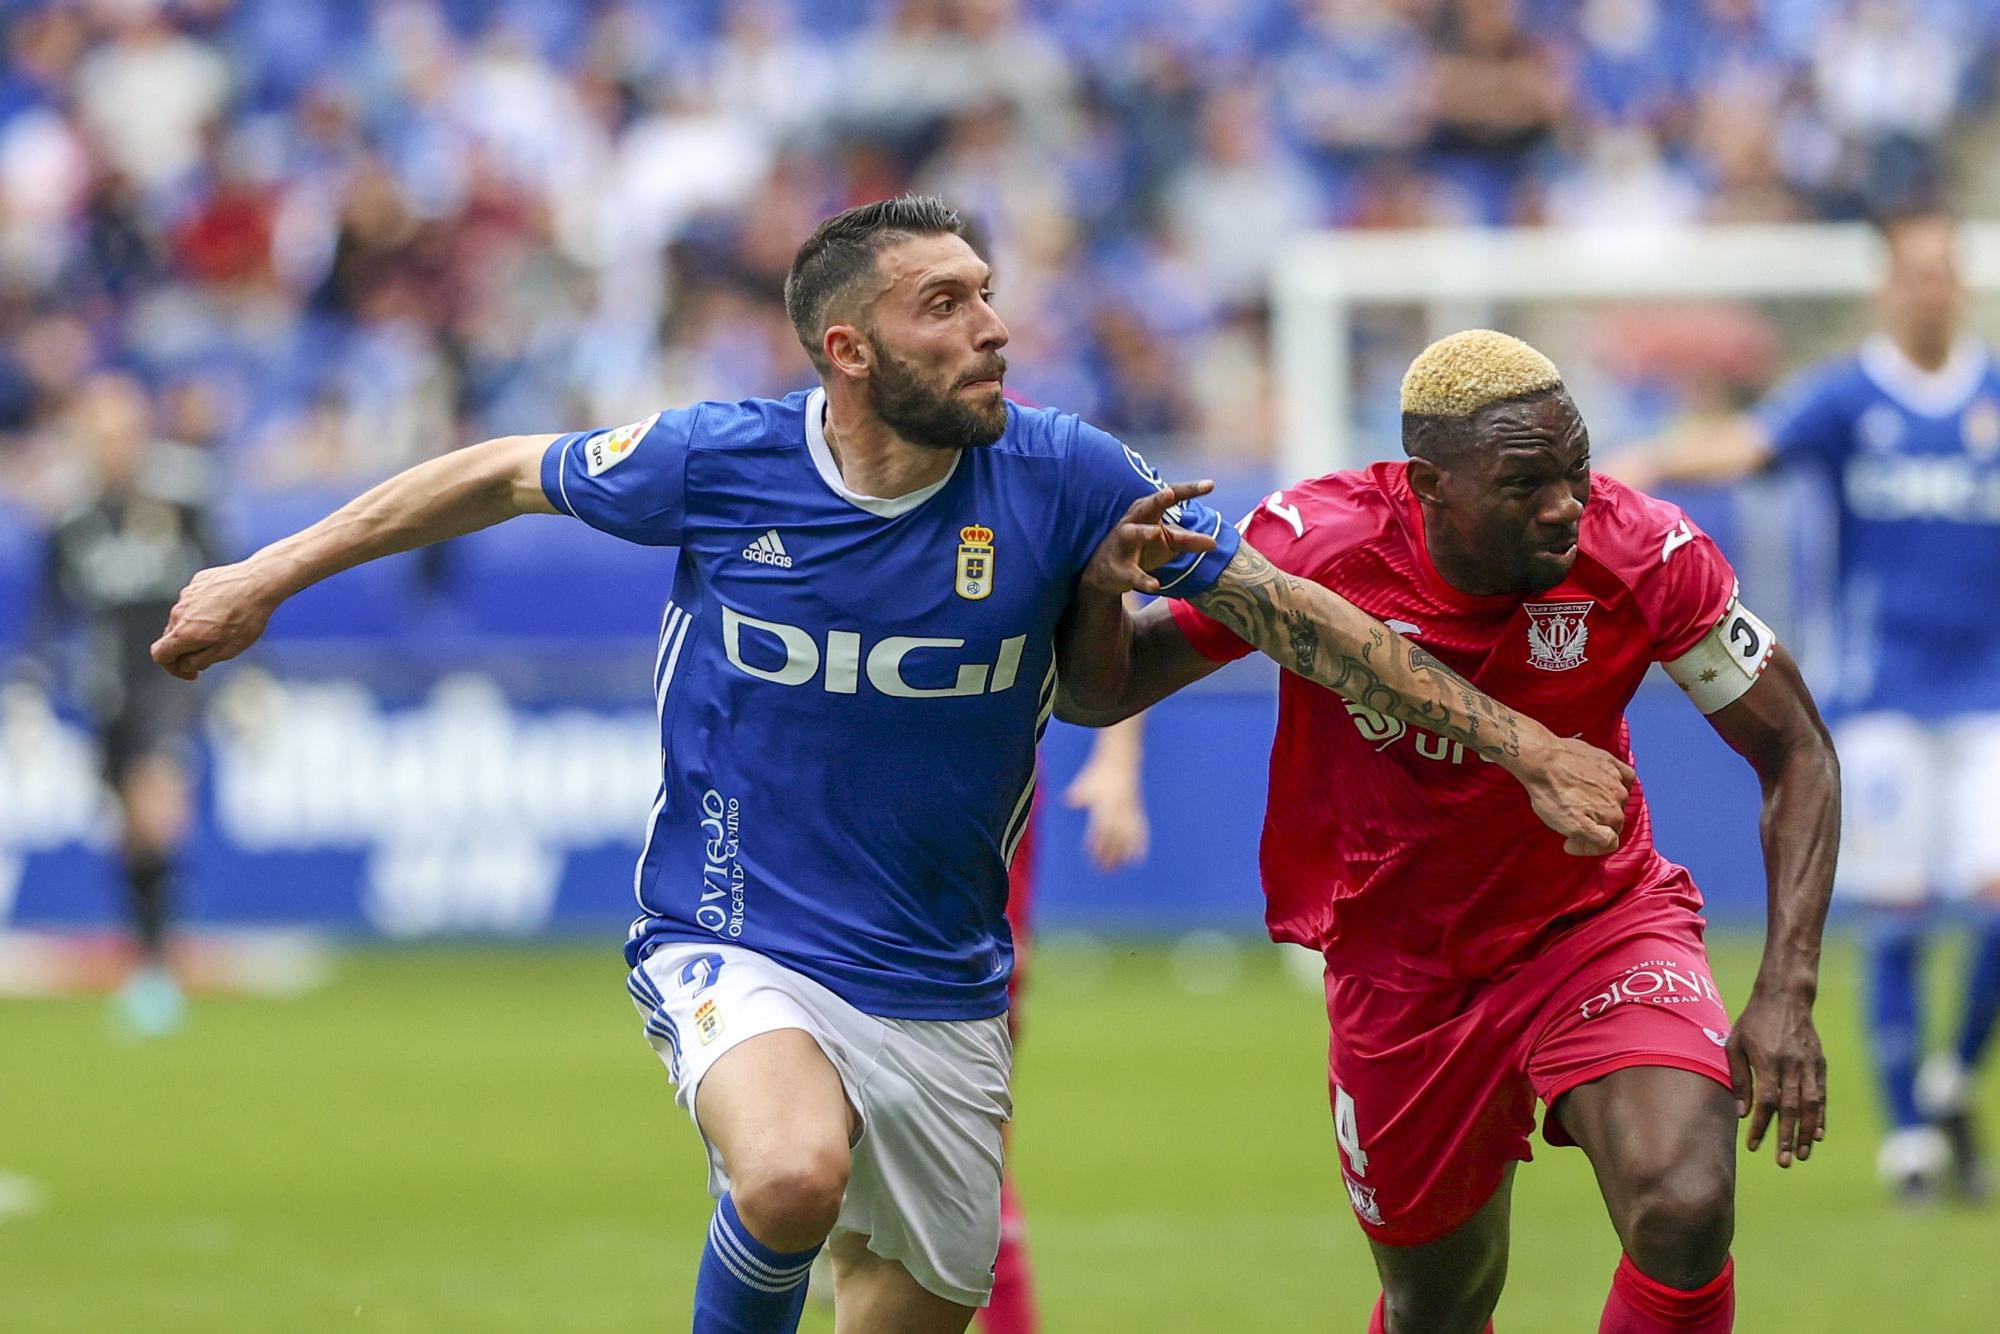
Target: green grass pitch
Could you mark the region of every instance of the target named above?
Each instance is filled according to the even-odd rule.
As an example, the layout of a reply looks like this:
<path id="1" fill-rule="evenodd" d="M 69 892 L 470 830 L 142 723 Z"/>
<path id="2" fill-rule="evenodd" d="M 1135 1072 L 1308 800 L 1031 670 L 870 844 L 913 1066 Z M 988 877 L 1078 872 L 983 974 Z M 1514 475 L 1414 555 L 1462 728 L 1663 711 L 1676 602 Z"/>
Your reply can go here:
<path id="1" fill-rule="evenodd" d="M 343 961 L 330 988 L 294 1001 L 215 1000 L 198 1004 L 184 1036 L 139 1048 L 112 1039 L 98 1001 L 0 1003 L 0 1169 L 39 1183 L 40 1208 L 0 1219 L 0 1328 L 9 1331 L 505 1331 L 685 1329 L 694 1262 L 709 1210 L 696 1143 L 626 999 L 614 949 L 364 951 Z M 1039 952 L 1019 1070 L 1016 1157 L 1050 1334 L 1180 1331 L 1360 1331 L 1376 1291 L 1336 1173 L 1317 1002 L 1267 946 L 1181 968 L 1165 946 L 1086 948 L 1052 941 Z M 1857 1043 L 1853 953 L 1835 944 L 1819 1011 L 1832 1065 L 1831 1136 L 1811 1162 L 1783 1173 L 1766 1156 L 1743 1165 L 1738 1242 L 1741 1331 L 2000 1331 L 2000 1215 L 1950 1208 L 1910 1217 L 1887 1207 L 1871 1179 L 1876 1115 Z M 1543 1148 L 1517 1183 L 1512 1275 L 1497 1318 L 1502 1334 L 1592 1331 L 1617 1251 L 1581 1154 Z M 1755 964 L 1754 941 L 1728 936 L 1716 942 L 1717 975 L 1739 1000 Z M 832 1328 L 818 1309 L 805 1328 Z"/>

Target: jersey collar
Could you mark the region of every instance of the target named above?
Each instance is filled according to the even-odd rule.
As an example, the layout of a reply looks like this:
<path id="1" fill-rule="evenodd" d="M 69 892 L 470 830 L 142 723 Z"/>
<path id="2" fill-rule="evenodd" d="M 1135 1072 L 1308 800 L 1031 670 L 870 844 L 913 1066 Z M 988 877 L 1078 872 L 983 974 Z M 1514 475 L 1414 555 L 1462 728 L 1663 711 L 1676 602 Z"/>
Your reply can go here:
<path id="1" fill-rule="evenodd" d="M 938 481 L 920 489 L 895 498 L 872 497 L 852 491 L 845 484 L 824 434 L 825 390 L 821 388 L 810 391 L 805 404 L 805 430 L 807 447 L 815 468 L 825 485 L 838 496 L 856 507 L 879 517 L 894 518 L 915 510 L 944 488 L 955 475 L 964 451 L 957 451 L 950 468 Z"/>
<path id="2" fill-rule="evenodd" d="M 1973 334 L 1962 335 L 1954 344 L 1946 363 L 1933 373 L 1915 365 L 1888 335 L 1877 333 L 1864 341 L 1858 357 L 1864 373 L 1881 391 L 1911 413 L 1931 417 L 1947 417 L 1962 411 L 1977 393 L 1988 371 L 1989 357 L 1984 343 Z"/>

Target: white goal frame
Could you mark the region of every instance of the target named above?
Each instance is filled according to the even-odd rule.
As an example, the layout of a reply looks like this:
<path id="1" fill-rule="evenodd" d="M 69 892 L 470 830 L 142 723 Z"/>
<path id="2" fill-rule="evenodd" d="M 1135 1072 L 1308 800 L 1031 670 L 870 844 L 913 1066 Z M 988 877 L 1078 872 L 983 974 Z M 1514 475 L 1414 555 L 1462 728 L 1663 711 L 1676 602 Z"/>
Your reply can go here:
<path id="1" fill-rule="evenodd" d="M 1708 298 L 1847 297 L 1872 292 L 1880 273 L 1880 245 L 1872 229 L 1862 224 L 1782 224 L 1649 230 L 1451 229 L 1303 233 L 1280 251 L 1271 273 L 1273 361 L 1279 395 L 1278 484 L 1361 464 L 1380 454 L 1363 447 L 1353 411 L 1352 325 L 1355 307 L 1388 304 L 1422 306 L 1429 336 L 1491 324 L 1497 302 L 1530 301 Z M 1967 223 L 1963 233 L 1965 278 L 1974 292 L 2000 292 L 2000 223 Z"/>

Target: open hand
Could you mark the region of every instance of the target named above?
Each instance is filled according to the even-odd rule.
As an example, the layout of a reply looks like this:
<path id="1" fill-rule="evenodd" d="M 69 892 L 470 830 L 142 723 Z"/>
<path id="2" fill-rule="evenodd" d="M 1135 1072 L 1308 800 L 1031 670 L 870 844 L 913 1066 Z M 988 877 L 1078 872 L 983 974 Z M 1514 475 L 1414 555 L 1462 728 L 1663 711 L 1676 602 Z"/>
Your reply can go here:
<path id="1" fill-rule="evenodd" d="M 1173 484 L 1133 502 L 1120 520 L 1101 541 L 1081 579 L 1092 590 L 1118 595 L 1130 590 L 1151 594 L 1160 592 L 1160 584 L 1148 572 L 1165 564 L 1181 552 L 1214 550 L 1215 538 L 1196 534 L 1165 520 L 1166 512 L 1178 503 L 1213 491 L 1213 481 L 1204 481 Z"/>
<path id="2" fill-rule="evenodd" d="M 180 679 L 192 681 L 206 668 L 242 653 L 260 637 L 278 600 L 259 571 L 247 561 L 199 571 L 180 594 L 161 636 L 150 648 L 151 658 L 163 668 Z"/>
<path id="3" fill-rule="evenodd" d="M 1811 1013 L 1811 1003 L 1803 996 L 1773 995 L 1754 991 L 1728 1038 L 1727 1048 L 1739 1118 L 1750 1118 L 1745 1148 L 1752 1153 L 1759 1149 L 1768 1130 L 1776 1124 L 1776 1161 L 1781 1168 L 1809 1158 L 1813 1145 L 1825 1137 L 1826 1063 Z"/>
<path id="4" fill-rule="evenodd" d="M 1066 806 L 1086 812 L 1085 850 L 1099 870 L 1110 873 L 1145 857 L 1150 843 L 1150 826 L 1144 803 L 1133 776 L 1110 765 L 1091 761 L 1080 770 L 1063 795 Z"/>

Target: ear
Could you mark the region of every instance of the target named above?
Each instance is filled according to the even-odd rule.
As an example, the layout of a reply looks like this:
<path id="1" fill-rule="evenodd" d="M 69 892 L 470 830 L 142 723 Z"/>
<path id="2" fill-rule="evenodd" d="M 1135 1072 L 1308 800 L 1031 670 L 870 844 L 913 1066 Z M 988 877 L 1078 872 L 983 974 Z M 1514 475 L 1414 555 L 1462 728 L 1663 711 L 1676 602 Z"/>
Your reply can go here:
<path id="1" fill-rule="evenodd" d="M 872 366 L 873 349 L 868 339 L 857 326 L 846 324 L 833 324 L 826 329 L 822 337 L 822 348 L 829 365 L 835 372 L 853 378 L 866 378 Z"/>
<path id="2" fill-rule="evenodd" d="M 1407 478 L 1410 486 L 1421 502 L 1427 505 L 1442 504 L 1441 490 L 1443 479 L 1443 473 L 1436 463 L 1420 456 L 1411 456 L 1407 466 Z"/>

